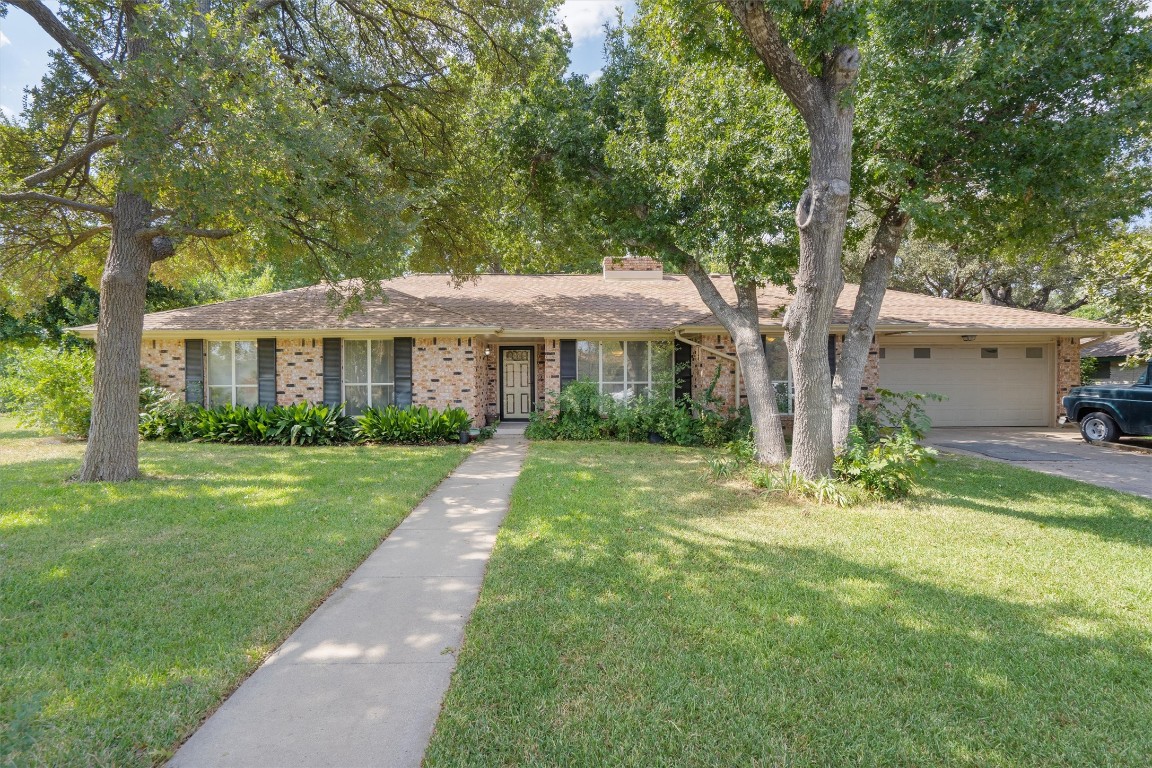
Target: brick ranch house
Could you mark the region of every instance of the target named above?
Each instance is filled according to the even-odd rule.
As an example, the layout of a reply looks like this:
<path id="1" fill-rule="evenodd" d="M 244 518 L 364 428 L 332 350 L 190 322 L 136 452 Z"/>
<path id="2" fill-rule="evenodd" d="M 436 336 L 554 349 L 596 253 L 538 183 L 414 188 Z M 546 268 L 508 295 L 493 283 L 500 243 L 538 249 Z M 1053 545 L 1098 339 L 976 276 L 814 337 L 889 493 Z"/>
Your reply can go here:
<path id="1" fill-rule="evenodd" d="M 685 276 L 664 274 L 657 260 L 635 258 L 605 261 L 602 275 L 484 275 L 455 286 L 446 275 L 417 274 L 385 282 L 386 300 L 365 301 L 362 311 L 346 316 L 330 304 L 324 285 L 150 314 L 144 320 L 142 360 L 161 385 L 195 403 L 287 404 L 313 402 L 345 403 L 349 413 L 386 403 L 463 407 L 478 424 L 526 418 L 569 380 L 588 379 L 618 397 L 644 389 L 676 370 L 676 393 L 700 397 L 709 386 L 728 408 L 735 405 L 741 385 L 731 341 Z M 860 398 L 872 401 L 876 388 L 939 393 L 949 398 L 928 408 L 937 426 L 1054 426 L 1061 397 L 1080 381 L 1080 341 L 1128 330 L 1101 322 L 890 291 L 884 301 Z M 784 288 L 769 286 L 760 291 L 762 329 L 782 414 L 792 411 L 792 387 L 780 320 L 789 296 Z M 840 297 L 829 340 L 830 356 L 843 337 L 857 288 L 850 284 Z M 730 282 L 718 276 L 722 292 L 733 298 Z M 76 329 L 81 336 L 94 338 L 95 325 Z"/>

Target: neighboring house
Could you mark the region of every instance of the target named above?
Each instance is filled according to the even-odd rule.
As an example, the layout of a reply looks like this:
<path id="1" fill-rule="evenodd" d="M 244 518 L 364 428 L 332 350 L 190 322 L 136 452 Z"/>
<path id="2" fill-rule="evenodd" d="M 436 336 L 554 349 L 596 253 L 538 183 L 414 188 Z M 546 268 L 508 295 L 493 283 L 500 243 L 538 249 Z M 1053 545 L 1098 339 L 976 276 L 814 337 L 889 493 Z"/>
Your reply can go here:
<path id="1" fill-rule="evenodd" d="M 1143 354 L 1147 354 L 1148 350 L 1141 350 L 1139 330 L 1085 344 L 1081 349 L 1081 358 L 1094 358 L 1096 362 L 1095 368 L 1089 377 L 1092 383 L 1133 383 L 1145 372 L 1145 366 L 1124 367 L 1123 363 L 1131 356 Z"/>
<path id="2" fill-rule="evenodd" d="M 732 343 L 685 276 L 664 274 L 658 260 L 605 258 L 603 275 L 485 275 L 456 285 L 447 275 L 413 275 L 384 282 L 385 300 L 366 301 L 361 312 L 345 315 L 328 301 L 327 287 L 319 286 L 146 315 L 142 359 L 162 385 L 196 403 L 248 403 L 343 402 L 350 413 L 389 403 L 463 407 L 479 423 L 526 418 L 567 382 L 584 378 L 620 398 L 647 388 L 676 371 L 676 393 L 701 397 L 709 388 L 731 408 L 741 387 Z M 928 406 L 936 425 L 1050 426 L 1056 423 L 1060 398 L 1080 380 L 1079 340 L 1122 332 L 1119 326 L 1068 317 L 890 291 L 885 298 L 860 398 L 872 401 L 876 388 L 940 393 L 949 399 Z M 768 286 L 760 294 L 762 326 L 782 413 L 792 412 L 792 387 L 780 319 L 790 296 L 784 288 Z M 831 357 L 845 330 L 857 288 L 849 285 L 841 296 L 828 341 Z M 717 277 L 722 294 L 734 297 L 729 279 Z M 93 339 L 95 325 L 75 330 Z"/>

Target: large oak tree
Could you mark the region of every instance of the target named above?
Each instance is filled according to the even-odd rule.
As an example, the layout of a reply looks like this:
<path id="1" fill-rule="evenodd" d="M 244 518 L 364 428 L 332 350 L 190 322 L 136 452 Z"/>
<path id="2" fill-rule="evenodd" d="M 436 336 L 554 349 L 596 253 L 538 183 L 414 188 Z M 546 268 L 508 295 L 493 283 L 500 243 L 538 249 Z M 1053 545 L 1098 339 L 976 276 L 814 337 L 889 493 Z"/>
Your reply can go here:
<path id="1" fill-rule="evenodd" d="M 56 13 L 39 0 L 4 0 L 0 9 L 27 13 L 58 44 L 48 76 L 30 93 L 20 126 L 6 125 L 0 156 L 0 232 L 6 297 L 28 299 L 95 259 L 102 261 L 94 406 L 81 480 L 123 480 L 137 477 L 136 390 L 148 275 L 218 261 L 278 261 L 330 281 L 349 276 L 382 279 L 412 263 L 463 270 L 489 256 L 471 225 L 465 193 L 452 183 L 464 107 L 473 93 L 499 85 L 499 73 L 512 71 L 548 22 L 547 6 L 535 0 L 266 0 L 64 1 Z"/>
<path id="2" fill-rule="evenodd" d="M 938 250 L 911 254 L 911 259 L 954 257 L 963 288 L 974 287 L 988 303 L 1011 303 L 1014 284 L 1040 308 L 1052 308 L 1046 300 L 1069 282 L 1060 276 L 1073 271 L 1125 220 L 1152 204 L 1152 138 L 1148 117 L 1152 94 L 1152 26 L 1141 0 L 1020 1 L 976 0 L 969 2 L 869 2 L 868 33 L 862 48 L 868 63 L 858 90 L 857 212 L 874 227 L 861 271 L 859 291 L 834 380 L 836 441 L 843 443 L 855 418 L 865 365 L 883 297 L 909 226 Z M 1072 296 L 1056 309 L 1073 309 L 1079 298 Z"/>

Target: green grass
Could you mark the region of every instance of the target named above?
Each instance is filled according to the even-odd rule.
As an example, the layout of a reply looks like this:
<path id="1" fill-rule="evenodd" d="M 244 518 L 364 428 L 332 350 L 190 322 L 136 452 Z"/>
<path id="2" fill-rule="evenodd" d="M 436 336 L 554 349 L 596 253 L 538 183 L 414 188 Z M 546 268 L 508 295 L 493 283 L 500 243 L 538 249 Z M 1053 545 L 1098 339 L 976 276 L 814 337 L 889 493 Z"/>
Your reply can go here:
<path id="1" fill-rule="evenodd" d="M 82 444 L 48 440 L 15 430 L 6 418 L 0 428 L 0 765 L 146 766 L 162 760 L 293 629 L 466 454 L 460 447 L 380 448 L 290 448 L 147 443 L 142 446 L 141 465 L 149 480 L 118 485 L 66 483 L 78 467 Z"/>
<path id="2" fill-rule="evenodd" d="M 533 444 L 498 543 L 426 761 L 426 765 L 851 766 L 1148 766 L 1152 751 L 1152 502 L 979 459 L 944 458 L 915 500 L 845 509 L 804 506 L 704 479 L 704 453 L 681 448 L 604 444 Z"/>

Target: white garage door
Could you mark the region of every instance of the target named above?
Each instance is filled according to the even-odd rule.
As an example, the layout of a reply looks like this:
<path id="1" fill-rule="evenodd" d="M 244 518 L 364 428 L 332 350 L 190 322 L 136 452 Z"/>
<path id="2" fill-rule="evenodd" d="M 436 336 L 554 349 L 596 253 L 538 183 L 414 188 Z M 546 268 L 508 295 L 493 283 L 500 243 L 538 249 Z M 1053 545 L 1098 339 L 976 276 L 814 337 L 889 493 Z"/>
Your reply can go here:
<path id="1" fill-rule="evenodd" d="M 881 346 L 880 387 L 895 391 L 931 392 L 946 396 L 946 401 L 928 403 L 925 408 L 935 426 L 1048 426 L 1052 402 L 1049 349 L 1045 347 L 1016 345 L 981 346 L 975 343 L 962 346 Z"/>

